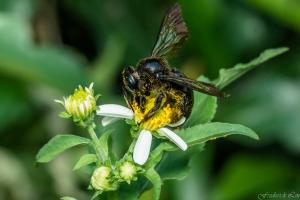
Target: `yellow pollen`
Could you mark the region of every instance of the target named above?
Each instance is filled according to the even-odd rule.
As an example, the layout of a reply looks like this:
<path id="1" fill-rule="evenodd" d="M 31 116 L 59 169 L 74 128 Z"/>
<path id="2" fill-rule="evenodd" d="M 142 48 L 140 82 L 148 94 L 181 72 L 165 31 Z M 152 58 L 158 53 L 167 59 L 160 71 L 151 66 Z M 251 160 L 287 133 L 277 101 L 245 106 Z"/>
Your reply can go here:
<path id="1" fill-rule="evenodd" d="M 147 130 L 154 131 L 158 129 L 171 123 L 174 123 L 174 119 L 178 119 L 182 114 L 181 110 L 175 107 L 173 107 L 169 104 L 166 104 L 158 110 L 156 112 L 153 116 L 145 121 L 143 121 L 143 120 L 149 111 L 154 107 L 156 98 L 148 98 L 146 102 L 144 112 L 135 101 L 132 105 L 132 108 L 135 114 L 135 119 L 136 123 L 140 124 L 140 127 Z"/>
<path id="2" fill-rule="evenodd" d="M 96 97 L 94 97 L 93 92 L 92 83 L 89 88 L 85 88 L 85 89 L 80 86 L 76 89 L 75 90 L 73 94 L 66 98 L 64 98 L 64 102 L 63 102 L 67 113 L 74 117 L 78 119 L 82 119 L 83 120 L 90 116 L 90 115 L 96 108 Z"/>
<path id="3" fill-rule="evenodd" d="M 83 90 L 77 90 L 72 96 L 73 99 L 80 102 L 84 102 L 88 97 L 89 95 L 90 97 L 90 93 L 87 92 Z"/>

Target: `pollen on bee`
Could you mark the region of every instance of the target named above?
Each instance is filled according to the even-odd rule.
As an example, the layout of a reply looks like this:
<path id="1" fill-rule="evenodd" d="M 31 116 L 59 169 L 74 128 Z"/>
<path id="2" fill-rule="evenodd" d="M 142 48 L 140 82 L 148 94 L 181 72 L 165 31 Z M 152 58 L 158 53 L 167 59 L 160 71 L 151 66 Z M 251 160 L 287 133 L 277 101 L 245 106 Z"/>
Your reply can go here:
<path id="1" fill-rule="evenodd" d="M 181 114 L 182 114 L 179 108 L 173 107 L 169 104 L 164 105 L 163 107 L 156 111 L 156 113 L 150 118 L 145 121 L 143 121 L 143 120 L 149 111 L 153 108 L 155 103 L 155 100 L 156 99 L 152 98 L 148 100 L 146 105 L 145 106 L 144 113 L 142 110 L 138 105 L 137 103 L 133 103 L 132 108 L 134 110 L 136 123 L 140 124 L 141 128 L 153 131 L 157 130 L 157 129 L 167 125 L 171 123 L 174 123 L 174 120 L 178 119 Z"/>

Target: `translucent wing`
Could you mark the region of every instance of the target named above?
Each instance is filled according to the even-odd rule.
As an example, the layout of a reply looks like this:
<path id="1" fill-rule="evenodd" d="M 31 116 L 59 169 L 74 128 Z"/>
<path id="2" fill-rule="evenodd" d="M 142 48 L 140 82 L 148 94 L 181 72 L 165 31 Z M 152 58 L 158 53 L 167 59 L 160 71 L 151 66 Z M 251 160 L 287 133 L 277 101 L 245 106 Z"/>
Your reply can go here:
<path id="1" fill-rule="evenodd" d="M 176 52 L 176 50 L 180 48 L 185 40 L 187 39 L 188 35 L 188 30 L 184 21 L 182 17 L 180 5 L 179 4 L 175 4 L 175 5 L 171 7 L 169 11 L 167 13 L 161 25 L 160 31 L 158 35 L 156 43 L 152 51 L 152 56 L 164 57 L 171 54 Z"/>
<path id="2" fill-rule="evenodd" d="M 226 97 L 227 95 L 221 91 L 215 86 L 209 83 L 204 82 L 195 80 L 185 77 L 179 77 L 170 73 L 172 74 L 166 75 L 161 75 L 160 74 L 159 79 L 167 81 L 183 86 L 190 88 L 190 89 L 198 91 L 209 95 L 221 97 Z"/>

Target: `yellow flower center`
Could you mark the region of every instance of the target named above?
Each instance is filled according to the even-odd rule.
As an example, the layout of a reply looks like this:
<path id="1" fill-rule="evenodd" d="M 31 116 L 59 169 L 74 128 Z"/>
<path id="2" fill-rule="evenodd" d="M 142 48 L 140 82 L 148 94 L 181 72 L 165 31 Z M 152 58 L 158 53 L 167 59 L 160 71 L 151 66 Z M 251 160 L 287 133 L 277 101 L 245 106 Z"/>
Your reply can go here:
<path id="1" fill-rule="evenodd" d="M 75 92 L 72 96 L 71 98 L 73 99 L 71 100 L 74 100 L 80 103 L 82 103 L 87 100 L 87 99 L 91 97 L 91 94 L 89 92 L 85 91 L 82 89 L 76 91 Z"/>
<path id="2" fill-rule="evenodd" d="M 92 112 L 96 109 L 96 99 L 93 94 L 93 92 L 92 85 L 91 84 L 89 88 L 82 88 L 80 85 L 77 90 L 76 88 L 73 94 L 66 98 L 64 98 L 64 105 L 67 113 L 78 119 L 84 120 L 89 117 Z"/>

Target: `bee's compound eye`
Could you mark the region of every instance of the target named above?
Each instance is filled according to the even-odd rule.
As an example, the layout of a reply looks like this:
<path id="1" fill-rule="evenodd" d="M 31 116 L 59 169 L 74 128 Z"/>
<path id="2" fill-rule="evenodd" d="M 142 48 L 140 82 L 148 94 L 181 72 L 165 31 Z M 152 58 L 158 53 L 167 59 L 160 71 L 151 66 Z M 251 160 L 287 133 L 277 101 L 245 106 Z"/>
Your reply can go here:
<path id="1" fill-rule="evenodd" d="M 123 83 L 128 89 L 129 90 L 133 90 L 138 89 L 139 83 L 139 76 L 137 72 L 134 68 L 130 66 L 131 67 L 127 67 L 123 70 L 122 75 L 123 79 Z"/>
<path id="2" fill-rule="evenodd" d="M 128 87 L 133 90 L 138 88 L 138 80 L 136 80 L 136 78 L 132 75 L 128 75 L 127 79 Z"/>

